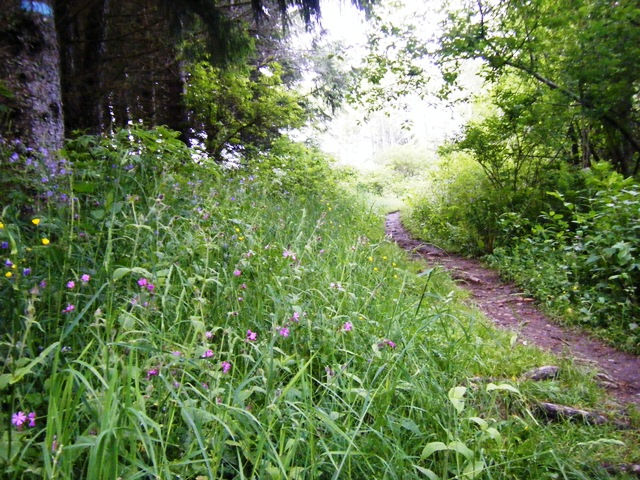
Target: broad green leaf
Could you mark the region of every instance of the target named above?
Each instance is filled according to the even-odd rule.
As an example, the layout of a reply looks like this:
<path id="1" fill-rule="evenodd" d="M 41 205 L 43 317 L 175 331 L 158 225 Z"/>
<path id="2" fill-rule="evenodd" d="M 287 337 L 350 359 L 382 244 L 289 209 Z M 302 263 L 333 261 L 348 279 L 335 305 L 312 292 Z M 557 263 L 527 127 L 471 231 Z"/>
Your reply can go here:
<path id="1" fill-rule="evenodd" d="M 470 461 L 465 468 L 462 475 L 463 478 L 474 478 L 480 474 L 484 469 L 485 465 L 484 460 L 478 460 L 474 461 Z"/>
<path id="2" fill-rule="evenodd" d="M 468 448 L 465 444 L 460 441 L 453 441 L 448 444 L 448 449 L 455 451 L 459 453 L 468 459 L 472 459 L 474 455 L 472 450 Z"/>
<path id="3" fill-rule="evenodd" d="M 487 430 L 488 426 L 488 423 L 483 419 L 479 417 L 469 417 L 468 420 L 473 422 L 477 424 L 483 431 Z"/>
<path id="4" fill-rule="evenodd" d="M 416 470 L 424 475 L 430 480 L 440 480 L 440 477 L 431 470 L 420 466 L 419 465 L 413 464 L 413 466 Z"/>
<path id="5" fill-rule="evenodd" d="M 464 408 L 464 396 L 466 392 L 466 387 L 459 386 L 451 388 L 448 393 L 448 397 L 451 402 L 458 413 L 462 412 Z"/>
<path id="6" fill-rule="evenodd" d="M 438 451 L 448 450 L 447 445 L 442 442 L 429 442 L 424 448 L 421 455 L 421 458 L 426 458 Z"/>
<path id="7" fill-rule="evenodd" d="M 493 383 L 489 383 L 486 388 L 486 392 L 497 390 L 504 390 L 512 392 L 520 395 L 520 391 L 515 387 L 509 384 L 504 383 L 497 385 Z"/>

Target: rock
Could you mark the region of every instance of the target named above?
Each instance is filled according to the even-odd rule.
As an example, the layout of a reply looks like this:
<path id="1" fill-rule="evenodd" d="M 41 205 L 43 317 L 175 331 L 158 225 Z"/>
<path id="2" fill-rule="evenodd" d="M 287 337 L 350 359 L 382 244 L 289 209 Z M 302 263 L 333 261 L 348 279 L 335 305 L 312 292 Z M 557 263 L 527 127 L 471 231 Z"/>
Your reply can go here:
<path id="1" fill-rule="evenodd" d="M 581 420 L 588 423 L 600 425 L 608 422 L 607 418 L 597 413 L 562 405 L 555 404 L 547 402 L 540 402 L 537 407 L 540 412 L 547 418 L 554 421 L 571 420 Z"/>
<path id="2" fill-rule="evenodd" d="M 555 379 L 559 373 L 560 367 L 551 365 L 543 366 L 525 372 L 522 376 L 525 379 L 536 381 L 552 379 Z"/>

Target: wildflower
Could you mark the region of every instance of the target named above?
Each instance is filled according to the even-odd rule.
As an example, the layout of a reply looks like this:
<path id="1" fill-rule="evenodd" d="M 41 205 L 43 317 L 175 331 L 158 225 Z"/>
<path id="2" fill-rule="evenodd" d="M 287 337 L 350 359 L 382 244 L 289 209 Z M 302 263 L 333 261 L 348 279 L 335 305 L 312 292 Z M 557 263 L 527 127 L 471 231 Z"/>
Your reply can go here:
<path id="1" fill-rule="evenodd" d="M 42 238 L 41 241 L 42 244 L 46 246 L 50 244 L 50 240 L 47 238 Z"/>
<path id="2" fill-rule="evenodd" d="M 159 374 L 159 370 L 155 368 L 153 368 L 147 371 L 147 373 L 146 378 L 149 379 L 154 376 L 156 376 Z"/>
<path id="3" fill-rule="evenodd" d="M 293 251 L 286 249 L 283 252 L 283 257 L 286 258 L 290 258 L 295 261 L 295 260 L 297 260 L 296 254 Z"/>
<path id="4" fill-rule="evenodd" d="M 172 351 L 171 354 L 176 357 L 180 357 L 182 354 L 181 352 L 176 350 L 177 351 Z"/>
<path id="5" fill-rule="evenodd" d="M 32 428 L 36 426 L 36 413 L 32 411 L 27 416 L 27 417 L 29 420 L 29 427 Z"/>
<path id="6" fill-rule="evenodd" d="M 250 330 L 247 330 L 247 332 L 246 339 L 249 341 L 256 341 L 257 339 L 257 333 Z"/>
<path id="7" fill-rule="evenodd" d="M 286 338 L 289 336 L 290 332 L 289 328 L 285 327 L 281 327 L 278 332 L 281 336 Z"/>
<path id="8" fill-rule="evenodd" d="M 221 364 L 221 368 L 223 373 L 225 374 L 229 372 L 231 368 L 231 363 L 227 361 L 222 361 Z"/>
<path id="9" fill-rule="evenodd" d="M 321 255 L 325 253 L 325 250 L 323 249 L 321 249 L 318 253 Z"/>
<path id="10" fill-rule="evenodd" d="M 12 260 L 7 259 L 5 262 L 5 266 L 10 267 L 14 266 L 13 265 L 13 262 L 10 261 Z"/>
<path id="11" fill-rule="evenodd" d="M 69 289 L 73 289 L 75 286 L 75 282 L 71 280 L 67 282 L 66 287 Z"/>
<path id="12" fill-rule="evenodd" d="M 344 323 L 342 327 L 342 330 L 346 332 L 349 331 L 350 331 L 354 328 L 353 327 L 352 323 L 347 321 L 347 322 Z"/>
<path id="13" fill-rule="evenodd" d="M 300 313 L 296 311 L 295 311 L 292 316 L 290 320 L 293 322 L 299 322 L 300 317 Z"/>
<path id="14" fill-rule="evenodd" d="M 12 272 L 8 271 L 5 273 L 5 277 L 7 278 L 11 278 L 13 276 Z"/>
<path id="15" fill-rule="evenodd" d="M 212 350 L 211 349 L 207 349 L 201 356 L 201 358 L 209 358 L 213 356 L 214 354 Z"/>
<path id="16" fill-rule="evenodd" d="M 373 260 L 374 260 L 372 256 L 369 256 L 368 258 L 369 262 L 373 262 Z"/>
<path id="17" fill-rule="evenodd" d="M 375 272 L 379 271 L 378 270 L 378 267 L 374 267 L 373 270 Z"/>
<path id="18" fill-rule="evenodd" d="M 247 289 L 247 285 L 246 283 L 242 283 L 239 287 L 241 289 Z"/>
<path id="19" fill-rule="evenodd" d="M 0 243 L 0 248 L 3 249 L 8 249 L 9 245 L 7 241 L 4 241 Z"/>
<path id="20" fill-rule="evenodd" d="M 0 229 L 4 229 L 5 226 L 4 223 L 0 222 Z"/>
<path id="21" fill-rule="evenodd" d="M 242 274 L 241 270 L 237 269 L 236 268 L 233 272 L 233 275 L 237 277 L 238 277 Z"/>
<path id="22" fill-rule="evenodd" d="M 41 220 L 38 218 L 33 218 L 31 221 L 33 225 L 38 226 Z"/>
<path id="23" fill-rule="evenodd" d="M 206 331 L 205 333 L 205 337 L 208 339 L 210 339 L 214 336 L 213 332 L 209 331 Z"/>
<path id="24" fill-rule="evenodd" d="M 42 280 L 39 284 L 39 287 L 42 288 L 46 288 L 47 284 L 46 280 Z"/>
<path id="25" fill-rule="evenodd" d="M 384 343 L 389 346 L 389 347 L 393 349 L 397 347 L 396 346 L 395 342 L 394 342 L 390 340 L 386 339 L 382 342 Z"/>
<path id="26" fill-rule="evenodd" d="M 155 288 L 155 285 L 151 284 L 153 283 L 149 283 L 146 285 L 146 289 L 150 292 L 153 292 Z"/>
<path id="27" fill-rule="evenodd" d="M 140 287 L 144 287 L 148 285 L 148 280 L 145 278 L 143 277 L 139 279 L 138 280 L 137 282 Z"/>
<path id="28" fill-rule="evenodd" d="M 62 311 L 62 313 L 69 313 L 75 310 L 75 306 L 72 304 L 68 304 Z"/>
<path id="29" fill-rule="evenodd" d="M 72 348 L 70 346 L 66 345 L 61 348 L 61 353 L 68 353 L 72 351 Z"/>
<path id="30" fill-rule="evenodd" d="M 28 276 L 30 275 L 32 271 L 31 268 L 27 268 L 29 267 L 22 269 L 22 275 L 24 276 Z"/>
<path id="31" fill-rule="evenodd" d="M 53 440 L 51 446 L 51 451 L 55 453 L 57 451 L 58 447 L 57 437 L 58 436 L 54 435 Z"/>
<path id="32" fill-rule="evenodd" d="M 238 298 L 237 296 L 237 301 L 239 302 L 243 302 L 244 300 L 244 298 L 240 296 Z"/>
<path id="33" fill-rule="evenodd" d="M 15 413 L 14 413 L 11 418 L 11 423 L 19 430 L 21 430 L 23 425 L 27 420 L 27 416 L 24 412 L 20 411 L 19 411 Z"/>
<path id="34" fill-rule="evenodd" d="M 83 284 L 87 284 L 90 280 L 91 279 L 90 275 L 86 274 L 83 274 L 80 279 Z"/>

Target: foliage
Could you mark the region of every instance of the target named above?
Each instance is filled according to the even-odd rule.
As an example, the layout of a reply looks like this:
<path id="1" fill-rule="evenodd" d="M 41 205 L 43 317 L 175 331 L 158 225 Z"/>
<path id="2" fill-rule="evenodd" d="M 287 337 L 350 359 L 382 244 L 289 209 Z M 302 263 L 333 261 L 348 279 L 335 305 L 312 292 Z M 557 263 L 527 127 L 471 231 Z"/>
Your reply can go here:
<path id="1" fill-rule="evenodd" d="M 636 432 L 579 424 L 546 425 L 533 420 L 530 408 L 537 397 L 601 406 L 601 392 L 589 379 L 568 364 L 558 380 L 539 386 L 509 380 L 474 389 L 463 386 L 469 377 L 479 375 L 513 378 L 527 369 L 551 361 L 547 355 L 516 344 L 459 303 L 453 285 L 436 269 L 417 277 L 402 253 L 382 237 L 379 220 L 353 197 L 331 191 L 315 180 L 282 196 L 282 185 L 273 184 L 270 171 L 224 170 L 214 163 L 197 166 L 170 131 L 132 128 L 109 138 L 82 137 L 69 144 L 66 153 L 74 168 L 66 183 L 68 202 L 35 202 L 28 216 L 20 205 L 3 205 L 0 241 L 7 242 L 1 289 L 0 373 L 0 462 L 4 478 L 310 478 L 545 478 L 608 478 L 599 461 L 620 462 L 636 455 Z M 280 145 L 281 155 L 302 152 L 291 145 Z M 317 152 L 304 154 L 314 172 Z"/>
<path id="2" fill-rule="evenodd" d="M 529 221 L 513 214 L 501 217 L 502 228 L 512 233 L 511 241 L 496 249 L 488 259 L 509 277 L 516 280 L 552 309 L 575 323 L 592 328 L 629 351 L 640 352 L 640 331 L 637 321 L 640 314 L 640 265 L 637 253 L 639 249 L 640 190 L 638 184 L 611 171 L 609 164 L 596 164 L 592 169 L 583 173 L 585 188 L 577 193 L 579 199 L 571 201 L 558 191 L 549 193 L 559 208 L 543 212 L 537 221 Z"/>
<path id="3" fill-rule="evenodd" d="M 190 67 L 190 79 L 185 101 L 193 116 L 198 128 L 204 130 L 207 135 L 205 142 L 209 150 L 216 159 L 223 159 L 223 153 L 240 152 L 247 151 L 251 153 L 267 149 L 272 141 L 280 135 L 283 129 L 301 127 L 307 118 L 302 97 L 285 87 L 281 80 L 281 68 L 276 62 L 259 69 L 244 66 L 222 69 L 205 62 L 200 62 Z"/>

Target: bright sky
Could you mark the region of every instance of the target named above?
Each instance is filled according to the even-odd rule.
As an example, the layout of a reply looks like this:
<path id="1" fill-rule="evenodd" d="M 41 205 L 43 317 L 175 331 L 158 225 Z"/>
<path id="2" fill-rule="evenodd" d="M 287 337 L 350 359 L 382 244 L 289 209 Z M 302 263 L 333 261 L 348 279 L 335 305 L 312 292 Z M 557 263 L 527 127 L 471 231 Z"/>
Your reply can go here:
<path id="1" fill-rule="evenodd" d="M 363 118 L 363 113 L 350 108 L 339 114 L 329 126 L 328 131 L 317 138 L 324 150 L 334 155 L 340 164 L 346 164 L 365 170 L 372 169 L 372 158 L 396 139 L 400 138 L 430 150 L 435 150 L 444 140 L 453 136 L 470 116 L 471 108 L 469 104 L 452 107 L 434 98 L 423 100 L 416 98 L 409 99 L 410 108 L 406 111 L 390 109 L 388 118 L 385 114 L 374 115 L 368 123 L 357 125 Z M 338 41 L 348 47 L 352 62 L 357 63 L 364 53 L 369 25 L 364 18 L 364 14 L 351 5 L 350 0 L 325 0 L 321 3 L 322 11 L 322 25 L 328 32 L 329 39 Z M 419 19 L 420 31 L 425 34 L 425 39 L 436 36 L 441 17 L 440 8 L 443 2 L 432 0 L 406 0 L 402 2 L 387 0 L 383 4 L 397 6 L 384 17 L 391 17 L 394 22 L 401 22 L 405 19 Z M 479 86 L 474 74 L 471 70 L 467 74 L 469 86 L 476 91 Z M 410 120 L 412 127 L 408 132 L 399 128 L 405 120 Z M 437 70 L 426 62 L 426 68 L 437 77 Z"/>

